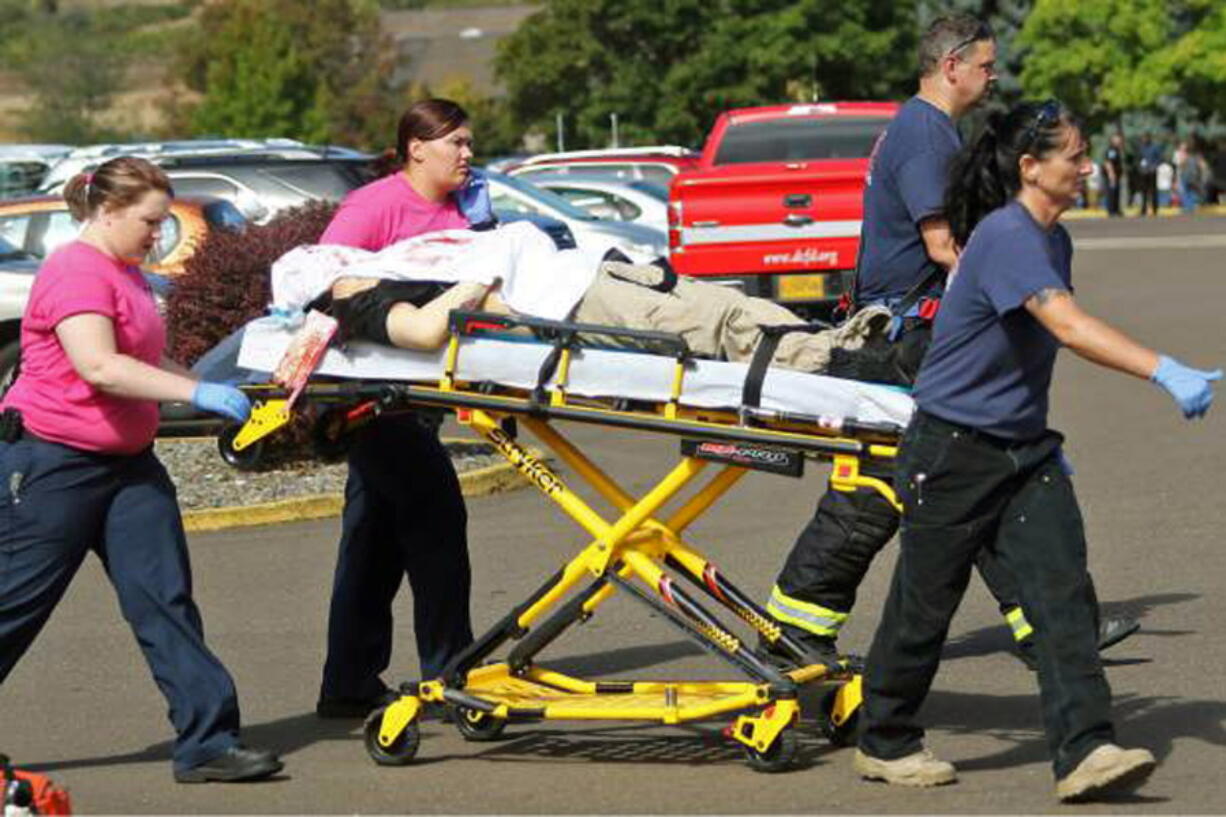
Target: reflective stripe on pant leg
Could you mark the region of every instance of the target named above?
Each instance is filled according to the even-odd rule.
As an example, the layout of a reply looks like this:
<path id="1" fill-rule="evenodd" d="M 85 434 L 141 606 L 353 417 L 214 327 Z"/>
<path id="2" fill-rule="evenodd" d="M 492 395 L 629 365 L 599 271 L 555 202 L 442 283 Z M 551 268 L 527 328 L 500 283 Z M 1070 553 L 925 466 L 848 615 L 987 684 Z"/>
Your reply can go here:
<path id="1" fill-rule="evenodd" d="M 837 638 L 838 633 L 850 614 L 829 609 L 788 596 L 776 585 L 773 589 L 767 605 L 768 612 L 777 620 L 822 637 Z"/>
<path id="2" fill-rule="evenodd" d="M 1015 642 L 1020 642 L 1033 635 L 1033 628 L 1027 620 L 1021 607 L 1014 607 L 1004 613 L 1005 619 L 1011 629 Z"/>

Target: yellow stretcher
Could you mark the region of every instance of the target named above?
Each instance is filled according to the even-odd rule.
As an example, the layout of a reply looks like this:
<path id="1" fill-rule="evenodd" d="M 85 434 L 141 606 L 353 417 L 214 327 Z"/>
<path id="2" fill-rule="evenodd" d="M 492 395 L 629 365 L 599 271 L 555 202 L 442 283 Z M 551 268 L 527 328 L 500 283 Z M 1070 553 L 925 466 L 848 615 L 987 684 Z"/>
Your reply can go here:
<path id="1" fill-rule="evenodd" d="M 688 408 L 679 400 L 690 357 L 677 337 L 602 329 L 661 342 L 674 359 L 672 398 L 657 403 L 579 398 L 567 392 L 568 374 L 584 327 L 469 313 L 452 313 L 452 335 L 441 377 L 435 382 L 312 382 L 304 393 L 306 404 L 324 408 L 317 424 L 318 437 L 330 443 L 380 413 L 427 407 L 455 410 L 459 420 L 493 444 L 539 491 L 559 506 L 593 538 L 535 592 L 450 663 L 442 677 L 401 685 L 399 699 L 372 714 L 365 726 L 365 745 L 374 762 L 384 765 L 406 765 L 416 756 L 420 738 L 418 722 L 424 703 L 447 704 L 459 730 L 469 741 L 493 740 L 512 722 L 561 719 L 646 721 L 670 724 L 735 715 L 725 734 L 742 745 L 749 766 L 764 772 L 791 768 L 798 752 L 799 689 L 813 683 L 829 684 L 818 721 L 827 738 L 840 746 L 851 738 L 860 701 L 860 679 L 849 659 L 779 669 L 698 600 L 695 589 L 801 665 L 806 654 L 757 603 L 744 594 L 683 536 L 687 527 L 739 481 L 749 468 L 799 476 L 806 457 L 834 461 L 833 487 L 847 491 L 868 485 L 896 503 L 891 485 L 864 473 L 866 464 L 879 473 L 895 455 L 898 426 L 841 422 L 836 434 L 828 419 L 742 407 L 726 410 Z M 537 663 L 538 654 L 572 625 L 589 619 L 603 602 L 618 591 L 628 592 L 748 677 L 745 681 L 594 681 L 562 674 Z M 553 427 L 555 419 L 682 436 L 681 461 L 641 498 L 629 494 Z M 535 389 L 517 389 L 457 379 L 462 337 L 523 324 L 554 344 L 549 364 Z M 282 389 L 255 386 L 257 405 L 248 424 L 226 439 L 238 454 L 290 421 Z M 526 427 L 621 515 L 605 519 L 575 493 L 552 467 L 532 454 L 517 440 L 519 427 Z M 660 517 L 662 507 L 715 462 L 720 470 L 673 514 Z M 508 656 L 498 663 L 485 663 L 497 650 L 511 644 Z"/>

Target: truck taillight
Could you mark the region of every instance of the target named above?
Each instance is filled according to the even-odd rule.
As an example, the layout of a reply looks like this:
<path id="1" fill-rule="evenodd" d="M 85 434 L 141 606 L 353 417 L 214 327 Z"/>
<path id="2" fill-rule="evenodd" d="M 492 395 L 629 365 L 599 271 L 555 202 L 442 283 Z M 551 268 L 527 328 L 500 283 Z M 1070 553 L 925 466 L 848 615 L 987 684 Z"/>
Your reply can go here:
<path id="1" fill-rule="evenodd" d="M 673 199 L 669 201 L 668 210 L 668 238 L 670 252 L 682 250 L 681 232 L 683 209 L 682 202 L 678 199 Z"/>

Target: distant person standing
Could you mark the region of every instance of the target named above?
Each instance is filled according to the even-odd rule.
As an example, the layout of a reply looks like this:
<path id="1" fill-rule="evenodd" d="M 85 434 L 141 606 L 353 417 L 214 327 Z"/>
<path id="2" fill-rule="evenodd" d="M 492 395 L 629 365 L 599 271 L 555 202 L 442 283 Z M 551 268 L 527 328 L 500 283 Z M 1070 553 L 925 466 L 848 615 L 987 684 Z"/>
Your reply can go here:
<path id="1" fill-rule="evenodd" d="M 1193 138 L 1181 143 L 1176 168 L 1176 173 L 1182 211 L 1186 214 L 1194 213 L 1203 199 L 1205 183 L 1208 176 L 1208 169 L 1197 140 Z"/>
<path id="2" fill-rule="evenodd" d="M 1156 184 L 1158 204 L 1160 208 L 1171 207 L 1172 199 L 1175 173 L 1173 163 L 1164 160 L 1159 165 L 1156 174 Z"/>
<path id="3" fill-rule="evenodd" d="M 1143 135 L 1139 153 L 1139 173 L 1141 200 L 1139 216 L 1152 215 L 1157 215 L 1158 203 L 1157 172 L 1163 158 L 1163 152 L 1160 144 L 1154 141 L 1151 134 L 1147 132 Z"/>
<path id="4" fill-rule="evenodd" d="M 1124 166 L 1124 152 L 1123 137 L 1121 133 L 1115 132 L 1110 138 L 1108 147 L 1104 157 L 1103 166 L 1103 171 L 1105 183 L 1105 208 L 1108 216 L 1122 216 L 1121 205 L 1121 194 Z"/>

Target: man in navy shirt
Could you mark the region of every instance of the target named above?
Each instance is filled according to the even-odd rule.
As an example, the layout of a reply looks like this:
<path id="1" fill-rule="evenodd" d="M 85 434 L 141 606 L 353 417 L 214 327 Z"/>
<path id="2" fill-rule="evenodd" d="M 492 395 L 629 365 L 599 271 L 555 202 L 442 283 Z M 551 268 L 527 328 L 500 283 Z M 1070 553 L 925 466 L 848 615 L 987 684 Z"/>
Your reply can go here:
<path id="1" fill-rule="evenodd" d="M 956 121 L 987 96 L 995 80 L 996 43 L 990 27 L 972 16 L 962 15 L 934 20 L 919 45 L 920 91 L 904 104 L 874 147 L 866 179 L 860 261 L 855 294 L 856 304 L 882 303 L 895 306 L 929 288 L 939 293 L 946 270 L 956 262 L 958 251 L 942 211 L 949 159 L 962 147 Z M 804 645 L 812 657 L 834 655 L 835 641 L 855 602 L 857 589 L 877 552 L 893 537 L 900 520 L 892 505 L 872 488 L 847 492 L 827 488 L 806 528 L 801 532 L 776 582 L 766 607 L 788 636 Z M 978 566 L 1010 627 L 1023 660 L 1033 667 L 1032 630 L 1019 604 L 1015 581 L 987 554 Z M 930 337 L 930 321 L 913 314 L 914 307 L 898 318 L 902 333 L 894 345 L 895 359 L 909 378 L 914 376 Z M 1138 629 L 1135 620 L 1103 619 L 1100 647 L 1115 643 Z M 777 644 L 763 647 L 783 659 L 785 650 Z"/>
<path id="2" fill-rule="evenodd" d="M 1154 141 L 1151 134 L 1147 132 L 1142 137 L 1138 166 L 1140 181 L 1141 203 L 1140 216 L 1144 216 L 1148 213 L 1156 217 L 1158 210 L 1157 171 L 1163 160 L 1163 153 L 1161 145 Z"/>

